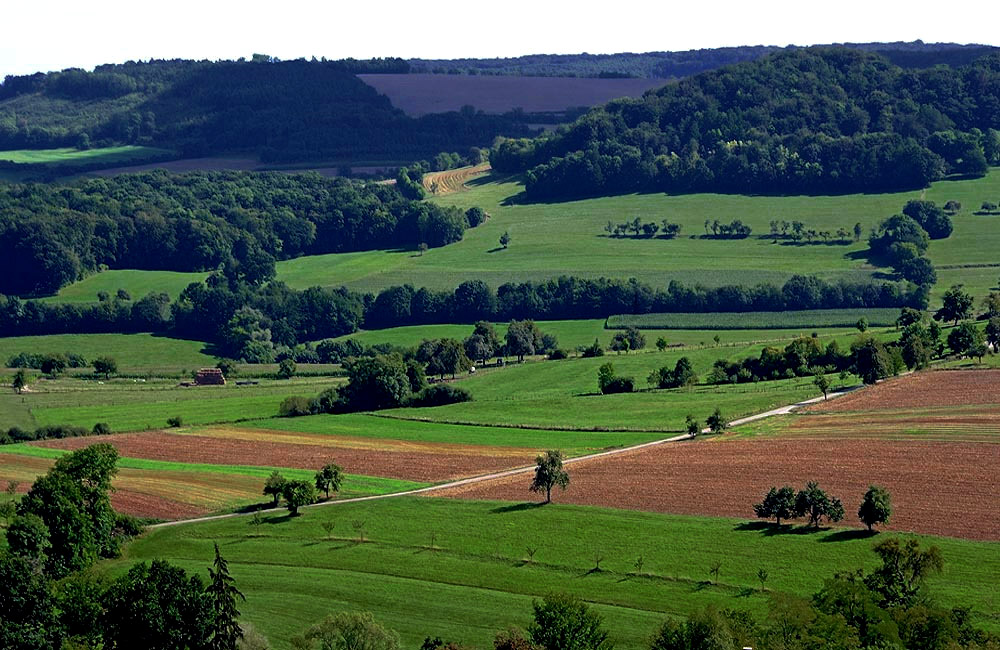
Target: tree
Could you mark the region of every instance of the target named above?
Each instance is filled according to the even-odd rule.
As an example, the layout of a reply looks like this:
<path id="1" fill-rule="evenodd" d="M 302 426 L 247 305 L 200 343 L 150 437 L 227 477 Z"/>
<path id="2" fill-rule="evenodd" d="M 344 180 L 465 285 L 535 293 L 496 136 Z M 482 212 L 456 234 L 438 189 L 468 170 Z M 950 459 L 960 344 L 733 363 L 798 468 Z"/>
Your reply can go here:
<path id="1" fill-rule="evenodd" d="M 701 427 L 699 422 L 690 414 L 686 415 L 685 427 L 686 433 L 692 437 L 697 436 L 701 431 Z"/>
<path id="2" fill-rule="evenodd" d="M 506 249 L 511 241 L 511 237 L 506 230 L 499 238 L 499 242 L 504 249 Z"/>
<path id="3" fill-rule="evenodd" d="M 511 321 L 506 334 L 506 354 L 518 356 L 518 361 L 523 361 L 524 356 L 535 354 L 542 345 L 542 334 L 533 320 Z"/>
<path id="4" fill-rule="evenodd" d="M 7 528 L 6 534 L 8 550 L 16 555 L 30 559 L 41 564 L 45 562 L 45 555 L 51 544 L 49 540 L 49 531 L 44 521 L 36 515 L 31 513 L 15 516 Z"/>
<path id="5" fill-rule="evenodd" d="M 287 481 L 277 470 L 273 470 L 264 483 L 263 494 L 273 498 L 273 507 L 277 507 L 284 491 L 284 487 Z"/>
<path id="6" fill-rule="evenodd" d="M 234 579 L 230 575 L 227 562 L 221 555 L 218 543 L 214 544 L 215 556 L 213 566 L 209 568 L 209 584 L 206 589 L 214 614 L 211 626 L 211 650 L 237 650 L 238 644 L 244 635 L 239 623 L 240 612 L 237 608 L 237 598 L 246 601 L 245 595 L 236 588 Z"/>
<path id="7" fill-rule="evenodd" d="M 863 317 L 857 321 L 855 326 L 858 331 L 864 333 L 868 328 L 868 321 Z"/>
<path id="8" fill-rule="evenodd" d="M 293 646 L 307 650 L 399 650 L 399 638 L 395 631 L 386 628 L 377 622 L 371 612 L 341 612 L 326 617 L 323 621 L 312 626 L 299 639 L 293 639 Z"/>
<path id="9" fill-rule="evenodd" d="M 614 646 L 608 639 L 608 633 L 602 629 L 603 619 L 599 614 L 590 610 L 588 606 L 576 597 L 564 594 L 553 594 L 545 597 L 542 602 L 533 601 L 534 620 L 527 628 L 531 641 L 545 650 L 610 650 Z"/>
<path id="10" fill-rule="evenodd" d="M 558 486 L 565 491 L 570 481 L 569 475 L 563 468 L 563 453 L 557 450 L 547 450 L 544 455 L 536 456 L 536 468 L 532 483 L 529 489 L 533 492 L 540 492 L 544 490 L 546 496 L 545 503 L 551 502 L 551 491 L 554 486 Z"/>
<path id="11" fill-rule="evenodd" d="M 957 325 L 959 321 L 970 318 L 972 314 L 972 310 L 974 302 L 971 295 L 962 290 L 962 285 L 954 285 L 943 294 L 942 299 L 942 307 L 935 312 L 934 319 L 939 321 L 948 322 L 950 321 Z"/>
<path id="12" fill-rule="evenodd" d="M 771 487 L 761 503 L 755 504 L 753 508 L 757 517 L 767 519 L 775 517 L 777 525 L 781 526 L 781 520 L 794 518 L 796 510 L 796 492 L 791 486 L 784 486 L 781 488 Z"/>
<path id="13" fill-rule="evenodd" d="M 985 329 L 985 336 L 988 343 L 993 346 L 995 351 L 1000 351 L 1000 317 L 994 317 L 989 320 Z"/>
<path id="14" fill-rule="evenodd" d="M 59 374 L 64 371 L 68 364 L 68 359 L 63 354 L 52 354 L 47 356 L 42 360 L 40 370 L 45 374 L 54 378 Z"/>
<path id="15" fill-rule="evenodd" d="M 493 643 L 493 650 L 537 650 L 537 646 L 528 639 L 520 629 L 513 627 L 506 630 L 500 631 L 495 635 Z"/>
<path id="16" fill-rule="evenodd" d="M 863 233 L 863 228 L 860 222 L 859 222 L 854 225 L 853 231 L 854 237 L 854 241 L 856 242 L 860 241 L 861 237 Z"/>
<path id="17" fill-rule="evenodd" d="M 832 522 L 837 522 L 843 519 L 844 513 L 843 505 L 839 499 L 830 497 L 820 488 L 816 482 L 811 481 L 807 483 L 806 488 L 797 494 L 794 509 L 796 517 L 809 516 L 809 525 L 819 528 L 821 518 L 825 517 Z"/>
<path id="18" fill-rule="evenodd" d="M 330 491 L 338 492 L 342 483 L 342 468 L 338 465 L 331 463 L 322 467 L 315 475 L 315 486 L 317 490 L 321 490 L 325 492 L 327 499 L 330 495 Z"/>
<path id="19" fill-rule="evenodd" d="M 858 511 L 858 517 L 867 527 L 870 532 L 874 525 L 888 523 L 892 512 L 890 493 L 883 487 L 870 485 L 864 496 Z"/>
<path id="20" fill-rule="evenodd" d="M 933 573 L 940 573 L 943 568 L 943 559 L 939 548 L 935 545 L 923 551 L 918 540 L 912 539 L 904 541 L 891 537 L 876 544 L 873 549 L 882 561 L 881 565 L 865 578 L 866 585 L 881 597 L 881 605 L 885 608 L 900 607 L 909 608 L 917 602 L 922 588 L 928 576 Z"/>
<path id="21" fill-rule="evenodd" d="M 289 379 L 296 373 L 297 367 L 295 361 L 290 358 L 286 358 L 279 361 L 277 376 L 281 379 Z"/>
<path id="22" fill-rule="evenodd" d="M 947 338 L 948 345 L 954 354 L 961 356 L 973 356 L 977 349 L 984 344 L 984 337 L 982 332 L 971 322 L 963 322 L 951 331 Z"/>
<path id="23" fill-rule="evenodd" d="M 706 419 L 706 424 L 712 434 L 722 434 L 729 427 L 729 423 L 723 415 L 720 408 L 716 407 L 712 414 Z"/>
<path id="24" fill-rule="evenodd" d="M 314 503 L 316 500 L 316 490 L 313 484 L 304 480 L 294 479 L 285 482 L 283 487 L 282 496 L 286 502 L 286 506 L 292 516 L 297 516 L 300 507 Z"/>
<path id="25" fill-rule="evenodd" d="M 668 341 L 662 336 L 657 338 L 656 343 L 657 350 L 661 352 L 665 351 L 668 346 Z"/>
<path id="26" fill-rule="evenodd" d="M 857 339 L 851 346 L 852 354 L 852 364 L 853 372 L 859 376 L 865 384 L 873 384 L 890 376 L 892 372 L 892 362 L 884 344 L 876 338 L 869 336 L 864 336 Z"/>
<path id="27" fill-rule="evenodd" d="M 62 647 L 62 627 L 57 616 L 56 603 L 51 583 L 31 559 L 0 550 L 0 639 L 0 647 L 20 650 L 53 649 Z"/>
<path id="28" fill-rule="evenodd" d="M 817 389 L 819 389 L 823 394 L 825 400 L 827 399 L 828 391 L 830 387 L 829 379 L 821 372 L 817 372 L 814 377 L 813 382 Z"/>
<path id="29" fill-rule="evenodd" d="M 105 647 L 110 649 L 143 648 L 151 650 L 181 650 L 206 649 L 210 647 L 213 611 L 211 597 L 207 594 L 201 577 L 197 575 L 188 576 L 182 568 L 173 566 L 162 560 L 154 560 L 148 564 L 144 562 L 135 565 L 124 575 L 115 580 L 102 597 L 103 613 L 101 617 L 105 640 Z"/>
<path id="30" fill-rule="evenodd" d="M 16 394 L 21 394 L 27 385 L 27 376 L 24 369 L 18 369 L 13 378 L 12 382 L 12 386 Z"/>
<path id="31" fill-rule="evenodd" d="M 118 369 L 117 363 L 115 359 L 109 356 L 96 358 L 93 362 L 93 366 L 96 374 L 100 374 L 105 376 L 105 379 L 109 379 L 111 375 L 117 373 Z"/>

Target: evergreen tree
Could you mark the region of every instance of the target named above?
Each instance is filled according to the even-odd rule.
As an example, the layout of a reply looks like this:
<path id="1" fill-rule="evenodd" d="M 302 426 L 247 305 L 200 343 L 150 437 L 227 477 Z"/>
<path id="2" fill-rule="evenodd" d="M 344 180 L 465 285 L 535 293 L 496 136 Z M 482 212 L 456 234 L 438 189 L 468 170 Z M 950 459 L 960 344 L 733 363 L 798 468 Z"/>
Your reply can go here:
<path id="1" fill-rule="evenodd" d="M 222 557 L 217 542 L 215 547 L 215 559 L 212 567 L 208 569 L 210 578 L 210 582 L 206 589 L 211 601 L 214 614 L 212 626 L 211 650 L 236 650 L 238 641 L 243 638 L 243 632 L 238 621 L 241 612 L 237 609 L 237 598 L 246 600 L 244 594 L 238 590 L 229 572 L 227 561 Z"/>

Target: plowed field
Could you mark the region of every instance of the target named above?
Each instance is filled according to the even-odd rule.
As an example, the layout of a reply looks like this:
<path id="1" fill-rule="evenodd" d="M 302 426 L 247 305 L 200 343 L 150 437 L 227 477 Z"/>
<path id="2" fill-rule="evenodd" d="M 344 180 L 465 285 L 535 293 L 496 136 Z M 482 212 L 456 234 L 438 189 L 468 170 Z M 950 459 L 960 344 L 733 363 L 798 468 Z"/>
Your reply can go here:
<path id="1" fill-rule="evenodd" d="M 492 167 L 487 163 L 478 166 L 462 168 L 424 174 L 422 180 L 425 190 L 439 196 L 461 191 L 464 187 L 465 183 L 475 177 L 487 173 Z"/>
<path id="2" fill-rule="evenodd" d="M 759 501 L 770 486 L 788 484 L 798 488 L 811 479 L 845 503 L 846 525 L 859 526 L 855 510 L 870 482 L 888 487 L 893 499 L 893 515 L 887 528 L 984 540 L 1000 540 L 1000 524 L 993 513 L 1000 496 L 1000 445 L 961 442 L 842 439 L 759 438 L 675 443 L 567 466 L 572 481 L 567 491 L 554 493 L 554 501 L 671 513 L 754 518 L 752 504 Z M 527 490 L 531 476 L 522 475 L 435 494 L 472 499 L 498 499 L 519 501 L 538 498 Z"/>
<path id="3" fill-rule="evenodd" d="M 875 411 L 889 409 L 905 409 L 970 405 L 1000 405 L 1000 370 L 973 370 L 947 371 L 941 370 L 920 372 L 889 380 L 828 402 L 821 402 L 802 411 L 807 413 L 861 411 Z"/>
<path id="4" fill-rule="evenodd" d="M 99 442 L 108 442 L 114 445 L 122 456 L 191 463 L 268 466 L 310 469 L 335 461 L 351 473 L 419 481 L 435 482 L 479 474 L 533 463 L 536 451 L 513 448 L 340 437 L 320 434 L 290 433 L 233 428 L 202 429 L 195 434 L 151 432 L 44 441 L 41 446 L 63 449 L 77 449 Z"/>

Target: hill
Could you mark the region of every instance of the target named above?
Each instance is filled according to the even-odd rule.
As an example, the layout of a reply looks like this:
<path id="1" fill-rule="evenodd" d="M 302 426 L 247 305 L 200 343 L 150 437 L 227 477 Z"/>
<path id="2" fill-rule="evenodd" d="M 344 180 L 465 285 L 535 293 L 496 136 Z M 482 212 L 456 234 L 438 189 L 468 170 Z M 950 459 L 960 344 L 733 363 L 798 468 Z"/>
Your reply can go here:
<path id="1" fill-rule="evenodd" d="M 779 52 L 763 59 L 697 75 L 634 100 L 622 99 L 593 110 L 568 127 L 532 140 L 510 140 L 497 144 L 490 153 L 493 167 L 502 172 L 525 172 L 528 199 L 546 200 L 618 194 L 637 191 L 765 193 L 818 193 L 867 192 L 917 188 L 950 174 L 978 176 L 1000 160 L 1000 112 L 1000 55 L 992 54 L 962 68 L 937 67 L 925 70 L 904 70 L 879 55 L 841 48 Z"/>

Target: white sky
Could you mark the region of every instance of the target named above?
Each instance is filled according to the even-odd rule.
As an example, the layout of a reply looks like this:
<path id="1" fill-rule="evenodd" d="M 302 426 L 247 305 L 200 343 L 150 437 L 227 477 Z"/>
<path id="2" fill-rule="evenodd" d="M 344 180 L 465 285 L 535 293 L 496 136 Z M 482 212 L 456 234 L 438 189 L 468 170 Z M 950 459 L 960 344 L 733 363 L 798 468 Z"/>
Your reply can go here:
<path id="1" fill-rule="evenodd" d="M 311 56 L 332 58 L 390 56 L 409 58 L 448 58 L 513 56 L 536 53 L 603 53 L 693 49 L 741 45 L 807 45 L 816 43 L 915 40 L 1000 45 L 1000 4 L 992 0 L 955 0 L 932 3 L 921 0 L 754 1 L 714 0 L 657 1 L 439 0 L 326 1 L 290 0 L 170 0 L 164 3 L 135 0 L 4 0 L 0 16 L 0 76 L 152 58 L 235 59 L 258 52 L 286 59 Z"/>

